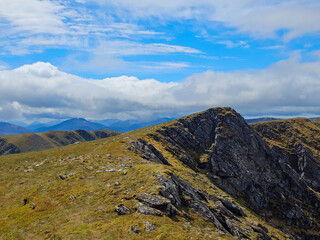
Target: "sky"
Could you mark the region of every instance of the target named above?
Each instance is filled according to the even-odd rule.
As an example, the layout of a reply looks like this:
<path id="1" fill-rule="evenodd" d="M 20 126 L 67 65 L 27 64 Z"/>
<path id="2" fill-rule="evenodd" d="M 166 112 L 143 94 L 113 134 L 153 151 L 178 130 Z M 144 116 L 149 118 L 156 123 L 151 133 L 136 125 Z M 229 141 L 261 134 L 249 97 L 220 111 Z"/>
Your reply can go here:
<path id="1" fill-rule="evenodd" d="M 265 116 L 281 117 L 306 116 L 320 116 L 320 0 L 178 0 L 172 1 L 130 0 L 0 0 L 0 121 L 43 121 L 81 117 L 92 120 L 113 119 L 137 119 L 143 121 L 166 117 L 177 117 L 218 106 L 230 106 L 247 118 Z"/>

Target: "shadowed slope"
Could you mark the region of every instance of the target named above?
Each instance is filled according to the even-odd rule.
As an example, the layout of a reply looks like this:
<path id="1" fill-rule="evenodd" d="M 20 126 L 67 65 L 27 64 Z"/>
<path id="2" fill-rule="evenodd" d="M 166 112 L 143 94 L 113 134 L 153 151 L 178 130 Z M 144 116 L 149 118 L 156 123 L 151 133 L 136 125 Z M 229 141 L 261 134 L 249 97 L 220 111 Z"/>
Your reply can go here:
<path id="1" fill-rule="evenodd" d="M 311 121 L 305 118 L 296 118 L 294 119 L 272 121 L 264 123 L 252 124 L 253 129 L 267 142 L 272 149 L 282 155 L 286 155 L 289 160 L 289 164 L 309 186 L 320 193 L 320 125 L 318 121 L 311 122 Z"/>

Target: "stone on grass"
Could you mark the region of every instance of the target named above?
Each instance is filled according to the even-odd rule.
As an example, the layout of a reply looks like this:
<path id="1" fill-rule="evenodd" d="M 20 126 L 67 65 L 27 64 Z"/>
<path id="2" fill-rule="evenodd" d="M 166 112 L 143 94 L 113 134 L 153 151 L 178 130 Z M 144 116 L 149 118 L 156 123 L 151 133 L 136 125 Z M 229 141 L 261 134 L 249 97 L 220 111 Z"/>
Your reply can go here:
<path id="1" fill-rule="evenodd" d="M 151 221 L 146 221 L 145 224 L 146 224 L 145 229 L 145 231 L 150 232 L 156 229 L 156 225 L 150 222 Z"/>
<path id="2" fill-rule="evenodd" d="M 131 212 L 127 207 L 122 204 L 121 204 L 117 206 L 116 205 L 115 210 L 118 214 L 119 215 L 127 215 L 131 213 Z"/>
<path id="3" fill-rule="evenodd" d="M 137 225 L 133 225 L 132 227 L 131 225 L 131 230 L 136 233 L 140 233 L 141 231 L 138 227 Z"/>

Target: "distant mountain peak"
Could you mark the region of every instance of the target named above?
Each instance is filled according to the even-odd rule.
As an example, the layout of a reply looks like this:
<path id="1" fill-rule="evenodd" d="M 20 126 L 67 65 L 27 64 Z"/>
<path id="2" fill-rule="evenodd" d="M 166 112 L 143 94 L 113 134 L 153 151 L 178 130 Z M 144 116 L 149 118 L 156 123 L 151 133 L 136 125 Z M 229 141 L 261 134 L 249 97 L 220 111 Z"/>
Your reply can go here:
<path id="1" fill-rule="evenodd" d="M 34 132 L 41 132 L 53 130 L 68 131 L 76 130 L 80 129 L 90 131 L 98 130 L 103 129 L 107 129 L 107 127 L 106 126 L 102 124 L 89 121 L 83 118 L 73 118 L 64 121 L 58 124 L 52 126 L 46 127 L 42 127 L 35 130 Z"/>
<path id="2" fill-rule="evenodd" d="M 9 123 L 5 122 L 0 122 L 0 136 L 11 135 L 21 134 L 25 133 L 29 133 L 30 131 L 27 129 L 23 127 Z"/>

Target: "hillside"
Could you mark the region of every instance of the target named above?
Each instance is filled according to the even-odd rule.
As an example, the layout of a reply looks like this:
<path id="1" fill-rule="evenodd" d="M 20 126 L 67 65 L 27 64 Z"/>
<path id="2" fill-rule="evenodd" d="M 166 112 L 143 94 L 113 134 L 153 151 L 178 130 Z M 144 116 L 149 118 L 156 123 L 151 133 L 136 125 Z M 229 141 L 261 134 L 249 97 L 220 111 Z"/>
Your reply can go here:
<path id="1" fill-rule="evenodd" d="M 61 123 L 51 126 L 41 127 L 34 130 L 34 132 L 40 132 L 57 130 L 60 131 L 70 131 L 80 129 L 90 131 L 98 130 L 103 129 L 108 129 L 106 126 L 98 123 L 92 122 L 82 118 L 74 118 L 72 119 L 71 119 L 64 121 Z"/>
<path id="2" fill-rule="evenodd" d="M 290 165 L 310 187 L 320 193 L 320 125 L 318 121 L 311 121 L 305 118 L 294 118 L 296 119 L 281 120 L 255 124 L 251 125 L 254 129 L 269 145 L 271 147 L 280 154 L 287 155 L 290 161 Z"/>
<path id="3" fill-rule="evenodd" d="M 0 136 L 11 135 L 27 133 L 31 132 L 29 130 L 20 126 L 19 126 L 5 122 L 0 122 Z"/>
<path id="4" fill-rule="evenodd" d="M 290 167 L 290 157 L 273 150 L 245 121 L 240 115 L 230 108 L 214 108 L 169 122 L 108 138 L 45 151 L 5 156 L 0 157 L 0 238 L 7 239 L 269 239 L 319 239 L 320 200 L 319 193 L 309 187 L 295 170 Z"/>
<path id="5" fill-rule="evenodd" d="M 58 147 L 64 146 L 72 144 L 104 138 L 120 134 L 120 132 L 109 130 L 88 131 L 82 130 L 76 130 L 74 131 L 51 131 L 39 133 L 33 133 L 14 135 L 0 137 L 0 155 L 12 154 L 17 153 L 37 151 Z"/>

